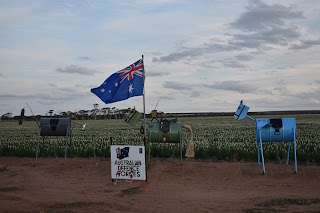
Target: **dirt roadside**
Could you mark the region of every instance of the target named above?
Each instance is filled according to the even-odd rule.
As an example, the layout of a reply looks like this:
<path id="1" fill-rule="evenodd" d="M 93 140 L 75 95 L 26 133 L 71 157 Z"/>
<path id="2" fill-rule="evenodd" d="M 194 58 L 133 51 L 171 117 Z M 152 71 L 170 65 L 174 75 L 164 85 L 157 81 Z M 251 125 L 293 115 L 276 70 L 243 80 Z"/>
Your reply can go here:
<path id="1" fill-rule="evenodd" d="M 63 165 L 64 159 L 60 158 L 39 158 L 37 167 L 33 166 L 34 158 L 22 158 L 0 157 L 0 212 L 185 212 L 320 212 L 320 166 L 304 166 L 298 165 L 298 174 L 293 174 L 295 168 L 292 164 L 288 166 L 280 164 L 266 163 L 266 175 L 262 175 L 262 168 L 255 163 L 209 162 L 186 160 L 182 166 L 177 159 L 160 160 L 154 159 L 148 169 L 148 181 L 124 181 L 112 183 L 110 177 L 110 161 L 97 159 L 81 159 L 77 158 L 67 159 L 67 164 Z"/>

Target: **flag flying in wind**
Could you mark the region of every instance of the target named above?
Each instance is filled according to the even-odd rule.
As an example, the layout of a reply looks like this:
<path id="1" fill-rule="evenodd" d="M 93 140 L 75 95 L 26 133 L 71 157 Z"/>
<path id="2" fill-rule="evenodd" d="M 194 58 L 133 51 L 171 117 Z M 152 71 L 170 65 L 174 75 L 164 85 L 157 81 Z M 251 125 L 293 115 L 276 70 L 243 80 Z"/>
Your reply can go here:
<path id="1" fill-rule="evenodd" d="M 109 103 L 125 100 L 134 96 L 138 96 L 143 95 L 143 60 L 141 59 L 136 62 L 121 70 L 113 74 L 108 78 L 104 81 L 102 85 L 96 88 L 91 88 L 91 92 L 95 94 L 104 102 L 108 104 Z"/>

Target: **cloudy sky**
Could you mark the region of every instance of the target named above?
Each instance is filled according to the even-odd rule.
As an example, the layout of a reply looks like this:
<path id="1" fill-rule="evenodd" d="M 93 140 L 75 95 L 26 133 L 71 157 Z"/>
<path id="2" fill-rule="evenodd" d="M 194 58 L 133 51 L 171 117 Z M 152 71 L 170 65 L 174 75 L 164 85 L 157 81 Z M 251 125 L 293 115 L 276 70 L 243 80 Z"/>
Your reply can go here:
<path id="1" fill-rule="evenodd" d="M 51 109 L 56 113 L 93 108 L 93 104 L 98 103 L 100 108 L 107 107 L 127 108 L 135 106 L 138 110 L 142 110 L 142 96 L 107 105 L 91 92 L 91 88 L 99 86 L 108 76 L 138 60 L 143 54 L 146 73 L 146 111 L 150 112 L 160 99 L 157 109 L 166 112 L 234 112 L 242 98 L 245 104 L 251 107 L 250 111 L 295 110 L 320 110 L 320 0 L 198 0 L 125 0 L 121 1 L 105 0 L 61 1 L 42 0 L 36 1 L 0 0 L 0 115 L 9 112 L 18 115 L 27 102 L 34 113 L 44 115 Z M 27 108 L 26 115 L 32 115 Z"/>

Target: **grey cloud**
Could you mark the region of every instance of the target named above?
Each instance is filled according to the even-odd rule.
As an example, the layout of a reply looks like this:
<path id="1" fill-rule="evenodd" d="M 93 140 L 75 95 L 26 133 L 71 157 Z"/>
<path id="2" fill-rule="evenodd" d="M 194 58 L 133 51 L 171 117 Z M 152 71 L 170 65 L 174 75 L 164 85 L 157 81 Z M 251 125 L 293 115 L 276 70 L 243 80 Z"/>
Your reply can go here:
<path id="1" fill-rule="evenodd" d="M 318 99 L 319 101 L 320 93 L 320 89 L 318 89 L 314 90 L 305 92 L 303 92 L 296 94 L 292 94 L 292 96 L 305 100 L 310 99 Z"/>
<path id="2" fill-rule="evenodd" d="M 153 58 L 153 62 L 160 62 L 158 63 L 167 62 L 165 63 L 177 62 L 186 59 L 192 60 L 194 58 L 208 54 L 216 52 L 222 52 L 229 51 L 240 50 L 243 48 L 238 45 L 227 44 L 209 43 L 205 43 L 200 46 L 195 48 L 182 46 L 178 51 L 171 53 L 167 55 L 156 58 L 156 57 Z"/>
<path id="3" fill-rule="evenodd" d="M 230 45 L 230 43 L 226 44 L 212 43 L 204 43 L 203 46 L 204 51 L 205 49 L 205 53 L 222 52 L 226 52 L 230 51 L 241 50 L 242 48 L 235 45 Z"/>
<path id="4" fill-rule="evenodd" d="M 289 89 L 288 91 L 287 87 L 283 86 L 278 86 L 280 87 L 275 87 L 274 90 L 278 93 L 282 95 L 286 95 L 289 94 Z"/>
<path id="5" fill-rule="evenodd" d="M 254 31 L 282 26 L 284 25 L 286 20 L 290 20 L 298 18 L 303 18 L 302 11 L 296 11 L 291 7 L 286 7 L 282 5 L 278 4 L 268 5 L 260 0 L 250 0 L 248 6 L 246 7 L 247 11 L 240 16 L 235 22 L 231 23 L 232 27 L 245 31 Z"/>
<path id="6" fill-rule="evenodd" d="M 91 84 L 93 85 L 88 85 L 78 84 L 73 85 L 76 87 L 85 88 L 93 88 L 99 86 L 101 86 L 97 84 L 95 85 Z"/>
<path id="7" fill-rule="evenodd" d="M 306 49 L 311 47 L 320 45 L 320 39 L 316 39 L 318 40 L 310 40 L 302 41 L 301 44 L 297 45 L 298 44 L 294 44 L 289 48 L 292 49 Z"/>
<path id="8" fill-rule="evenodd" d="M 79 57 L 78 58 L 78 59 L 83 60 L 91 60 L 91 58 L 87 56 L 81 56 Z"/>
<path id="9" fill-rule="evenodd" d="M 170 54 L 166 56 L 162 56 L 158 58 L 153 57 L 153 62 L 168 62 L 168 63 L 172 62 L 176 62 L 186 58 L 195 57 L 203 55 L 203 49 L 199 48 L 185 48 L 185 50 L 181 51 L 173 52 L 175 53 L 170 53 Z"/>
<path id="10" fill-rule="evenodd" d="M 250 61 L 254 59 L 255 58 L 251 55 L 247 54 L 239 54 L 235 56 L 238 60 L 245 61 Z"/>
<path id="11" fill-rule="evenodd" d="M 160 96 L 157 98 L 161 99 L 168 100 L 175 100 L 175 98 L 171 96 Z"/>
<path id="12" fill-rule="evenodd" d="M 229 41 L 230 45 L 238 46 L 244 48 L 264 50 L 268 50 L 268 44 L 272 44 L 284 46 L 287 46 L 289 42 L 298 39 L 300 36 L 299 28 L 288 23 L 294 19 L 303 18 L 303 15 L 301 11 L 297 11 L 292 7 L 286 7 L 282 5 L 278 4 L 268 5 L 260 0 L 251 0 L 248 7 L 246 12 L 241 15 L 236 21 L 231 23 L 230 26 L 236 29 L 241 30 L 246 33 L 230 35 L 234 38 Z"/>
<path id="13" fill-rule="evenodd" d="M 32 94 L 24 94 L 6 93 L 0 94 L 0 99 L 6 99 L 10 100 L 10 99 L 14 100 L 18 99 L 22 100 L 31 99 L 43 100 L 60 101 L 69 101 L 74 99 L 78 99 L 87 95 L 81 92 L 80 92 L 75 89 L 71 88 L 64 88 L 54 87 L 53 89 L 48 92 L 43 92 Z"/>
<path id="14" fill-rule="evenodd" d="M 96 73 L 100 73 L 99 72 L 91 69 L 83 68 L 85 67 L 80 67 L 76 65 L 69 65 L 71 66 L 67 66 L 63 69 L 64 68 L 57 68 L 56 71 L 63 73 L 73 73 L 87 75 L 92 75 Z"/>
<path id="15" fill-rule="evenodd" d="M 200 92 L 198 91 L 193 90 L 190 95 L 190 97 L 200 97 Z"/>
<path id="16" fill-rule="evenodd" d="M 223 81 L 219 82 L 215 82 L 214 84 L 208 85 L 203 85 L 208 88 L 226 90 L 235 91 L 241 93 L 256 93 L 258 88 L 252 85 L 250 85 L 243 83 L 239 81 Z"/>
<path id="17" fill-rule="evenodd" d="M 59 87 L 55 84 L 51 83 L 47 84 L 52 87 L 56 87 L 54 88 Z"/>
<path id="18" fill-rule="evenodd" d="M 239 60 L 235 60 L 230 58 L 225 58 L 227 59 L 217 60 L 213 60 L 209 62 L 210 64 L 211 65 L 207 65 L 203 63 L 202 62 L 202 66 L 204 66 L 210 68 L 216 68 L 211 64 L 221 64 L 225 67 L 236 68 L 246 68 L 246 66 L 238 61 Z"/>
<path id="19" fill-rule="evenodd" d="M 204 43 L 198 47 L 187 47 L 182 45 L 184 44 L 179 45 L 177 50 L 169 54 L 153 58 L 153 62 L 165 63 L 178 62 L 182 60 L 192 60 L 193 58 L 202 57 L 208 54 L 219 52 L 226 52 L 238 50 L 251 49 L 259 53 L 271 49 L 271 47 L 267 44 L 287 46 L 293 41 L 297 40 L 300 36 L 300 29 L 291 23 L 292 20 L 304 18 L 302 12 L 294 9 L 293 7 L 288 7 L 278 4 L 273 4 L 269 5 L 260 0 L 250 0 L 245 12 L 240 17 L 230 24 L 231 27 L 242 31 L 242 33 L 232 34 L 226 34 L 230 39 L 226 42 L 213 39 L 210 40 L 210 42 Z M 239 63 L 237 64 L 229 60 L 225 62 L 226 66 L 237 68 L 244 68 L 245 66 Z M 310 41 L 310 45 L 317 45 L 319 41 Z M 292 48 L 301 48 L 305 46 L 292 46 Z"/>
<path id="20" fill-rule="evenodd" d="M 227 59 L 219 61 L 226 67 L 237 68 L 245 68 L 246 66 L 242 64 L 238 61 L 236 61 L 232 59 Z"/>
<path id="21" fill-rule="evenodd" d="M 36 95 L 25 95 L 9 94 L 0 94 L 0 99 L 18 99 L 16 98 L 21 99 L 25 99 L 34 98 L 38 96 Z"/>
<path id="22" fill-rule="evenodd" d="M 196 87 L 204 87 L 212 89 L 219 89 L 224 90 L 235 91 L 241 93 L 257 93 L 258 88 L 255 86 L 251 85 L 238 81 L 220 81 L 215 82 L 212 84 L 206 84 L 196 85 L 183 83 L 175 81 L 166 81 L 163 85 L 163 87 L 172 89 L 183 92 L 189 91 L 191 97 L 196 97 L 201 96 L 199 92 L 194 90 L 193 88 Z"/>
<path id="23" fill-rule="evenodd" d="M 4 76 L 1 72 L 0 74 L 0 78 L 4 78 Z"/>
<path id="24" fill-rule="evenodd" d="M 199 97 L 201 93 L 193 89 L 197 85 L 183 83 L 175 81 L 166 81 L 165 83 L 164 81 L 163 87 L 171 89 L 176 90 L 185 94 L 189 95 L 191 97 Z"/>
<path id="25" fill-rule="evenodd" d="M 192 89 L 193 85 L 179 82 L 175 81 L 165 81 L 163 85 L 163 87 L 172 89 L 180 91 L 187 90 L 188 90 Z"/>
<path id="26" fill-rule="evenodd" d="M 259 89 L 257 92 L 260 94 L 274 95 L 275 94 L 271 91 L 273 90 L 267 89 Z"/>
<path id="27" fill-rule="evenodd" d="M 287 87 L 283 86 L 277 86 L 279 87 L 275 87 L 272 89 L 264 89 L 258 90 L 259 95 L 260 94 L 275 95 L 279 96 L 288 97 L 299 99 L 307 101 L 316 101 L 320 103 L 320 88 L 298 93 L 294 93 L 290 91 Z"/>
<path id="28" fill-rule="evenodd" d="M 149 77 L 155 77 L 168 76 L 169 74 L 169 72 L 146 72 L 146 76 Z"/>
<path id="29" fill-rule="evenodd" d="M 244 48 L 253 48 L 260 49 L 265 48 L 266 43 L 267 44 L 274 44 L 284 46 L 288 45 L 288 42 L 296 39 L 300 37 L 300 34 L 297 27 L 292 27 L 288 28 L 275 28 L 264 30 L 258 32 L 246 34 L 235 34 L 234 36 L 234 40 L 228 42 L 232 45 L 240 46 Z"/>
<path id="30" fill-rule="evenodd" d="M 265 89 L 259 89 L 258 92 L 260 94 L 277 95 L 292 95 L 288 89 L 287 87 L 283 86 L 279 86 L 277 87 Z M 279 83 L 280 85 L 280 80 Z"/>
<path id="31" fill-rule="evenodd" d="M 252 39 L 250 36 L 240 35 L 235 35 L 234 38 L 236 39 L 229 41 L 229 44 L 243 48 L 247 48 L 252 49 L 256 48 L 258 49 L 262 48 L 262 44 L 261 41 Z"/>

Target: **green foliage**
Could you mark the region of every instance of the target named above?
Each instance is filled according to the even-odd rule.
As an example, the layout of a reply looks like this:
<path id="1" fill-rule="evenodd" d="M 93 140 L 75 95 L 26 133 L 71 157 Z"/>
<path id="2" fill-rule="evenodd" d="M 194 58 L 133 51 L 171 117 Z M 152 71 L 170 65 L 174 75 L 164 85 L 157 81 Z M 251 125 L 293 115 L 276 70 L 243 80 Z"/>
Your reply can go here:
<path id="1" fill-rule="evenodd" d="M 200 159 L 257 161 L 257 145 L 255 137 L 255 123 L 248 119 L 237 121 L 231 116 L 229 117 L 218 116 L 216 117 L 204 117 L 182 118 L 177 119 L 182 123 L 191 126 L 193 131 L 195 150 L 195 158 Z M 143 136 L 139 133 L 140 125 L 132 127 L 122 120 L 89 120 L 85 121 L 75 121 L 78 123 L 87 122 L 87 127 L 83 132 L 79 126 L 73 126 L 72 137 L 72 153 L 74 157 L 110 157 L 110 136 L 114 145 L 143 145 Z M 17 122 L 7 121 L 2 121 L 0 124 L 0 156 L 35 157 L 37 143 L 39 135 L 36 122 L 26 121 L 20 126 Z M 313 115 L 306 115 L 272 116 L 265 116 L 270 118 L 288 117 L 292 117 L 296 118 L 297 124 L 297 156 L 299 161 L 320 162 L 320 115 Z M 65 145 L 65 137 L 45 137 L 44 146 L 40 138 L 40 151 L 39 156 L 60 157 L 64 157 Z M 263 143 L 265 160 L 281 161 L 286 160 L 287 154 L 287 143 Z M 151 144 L 151 156 L 163 158 L 174 157 L 179 158 L 180 153 L 178 144 L 164 143 L 166 144 Z M 183 156 L 187 146 L 188 132 L 183 129 Z M 293 146 L 291 146 L 290 159 L 293 159 Z M 67 153 L 70 155 L 70 148 Z"/>

